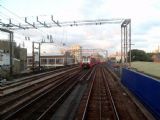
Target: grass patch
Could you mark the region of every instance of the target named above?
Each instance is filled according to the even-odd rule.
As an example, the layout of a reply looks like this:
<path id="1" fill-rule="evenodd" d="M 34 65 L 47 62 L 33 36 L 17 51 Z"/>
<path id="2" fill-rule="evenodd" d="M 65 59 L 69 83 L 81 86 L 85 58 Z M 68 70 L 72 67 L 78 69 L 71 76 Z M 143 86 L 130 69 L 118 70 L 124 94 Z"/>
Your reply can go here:
<path id="1" fill-rule="evenodd" d="M 138 61 L 136 62 L 132 62 L 131 65 L 132 68 L 137 70 L 138 71 L 146 74 L 156 78 L 160 79 L 160 63 L 148 62 L 142 62 Z"/>

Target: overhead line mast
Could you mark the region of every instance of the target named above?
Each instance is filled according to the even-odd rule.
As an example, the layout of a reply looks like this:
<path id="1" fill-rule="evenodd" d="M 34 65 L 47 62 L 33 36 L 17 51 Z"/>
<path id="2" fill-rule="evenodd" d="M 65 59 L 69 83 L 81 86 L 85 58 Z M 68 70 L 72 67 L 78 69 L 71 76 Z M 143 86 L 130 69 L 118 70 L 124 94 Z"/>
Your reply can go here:
<path id="1" fill-rule="evenodd" d="M 60 27 L 64 27 L 71 26 L 69 27 L 77 26 L 94 25 L 114 24 L 121 24 L 121 60 L 122 66 L 131 66 L 131 19 L 104 19 L 88 20 L 70 21 L 68 21 L 60 22 L 53 19 L 53 14 L 50 18 L 50 22 L 43 21 L 40 21 L 38 16 L 36 17 L 36 21 L 32 23 L 28 22 L 27 17 L 25 17 L 25 24 L 19 24 L 17 25 L 12 22 L 11 23 L 11 19 L 9 19 L 9 23 L 4 23 L 1 19 L 0 24 L 1 28 L 3 28 L 9 30 L 13 30 L 30 29 L 34 29 L 43 28 Z M 129 51 L 129 55 L 128 53 Z"/>

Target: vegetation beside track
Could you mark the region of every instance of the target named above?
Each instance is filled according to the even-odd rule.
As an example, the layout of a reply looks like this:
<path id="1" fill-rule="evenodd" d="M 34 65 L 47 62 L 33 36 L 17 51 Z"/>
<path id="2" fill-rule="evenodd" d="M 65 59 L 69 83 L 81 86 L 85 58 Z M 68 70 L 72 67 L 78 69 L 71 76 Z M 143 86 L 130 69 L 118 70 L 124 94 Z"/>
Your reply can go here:
<path id="1" fill-rule="evenodd" d="M 160 79 L 160 63 L 149 62 L 135 61 L 137 62 L 132 62 L 131 65 L 132 68 L 137 70 L 138 71 L 146 74 L 156 78 Z"/>

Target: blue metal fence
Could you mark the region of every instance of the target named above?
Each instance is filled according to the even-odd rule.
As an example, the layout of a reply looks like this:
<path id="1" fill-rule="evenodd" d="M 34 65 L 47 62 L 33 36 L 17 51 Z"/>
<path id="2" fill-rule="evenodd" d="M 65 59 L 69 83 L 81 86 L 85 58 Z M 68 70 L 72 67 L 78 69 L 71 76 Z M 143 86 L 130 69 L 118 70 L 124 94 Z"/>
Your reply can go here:
<path id="1" fill-rule="evenodd" d="M 148 108 L 153 114 L 156 118 L 156 119 L 160 120 L 160 80 L 156 79 L 153 78 L 143 74 L 127 69 L 123 69 L 122 72 L 121 80 L 123 84 L 137 96 L 144 105 L 148 107 Z"/>

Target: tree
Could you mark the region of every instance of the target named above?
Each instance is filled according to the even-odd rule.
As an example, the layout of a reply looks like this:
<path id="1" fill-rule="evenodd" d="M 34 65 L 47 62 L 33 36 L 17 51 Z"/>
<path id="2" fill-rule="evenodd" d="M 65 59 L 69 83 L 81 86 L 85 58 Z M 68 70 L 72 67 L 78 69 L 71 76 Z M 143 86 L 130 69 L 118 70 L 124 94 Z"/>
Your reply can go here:
<path id="1" fill-rule="evenodd" d="M 147 55 L 147 61 L 152 62 L 153 62 L 152 55 L 153 57 L 154 53 L 146 53 Z"/>
<path id="2" fill-rule="evenodd" d="M 146 53 L 145 51 L 136 49 L 132 49 L 134 50 L 131 50 L 131 61 L 149 61 L 149 57 Z M 129 51 L 128 54 L 129 56 Z"/>

